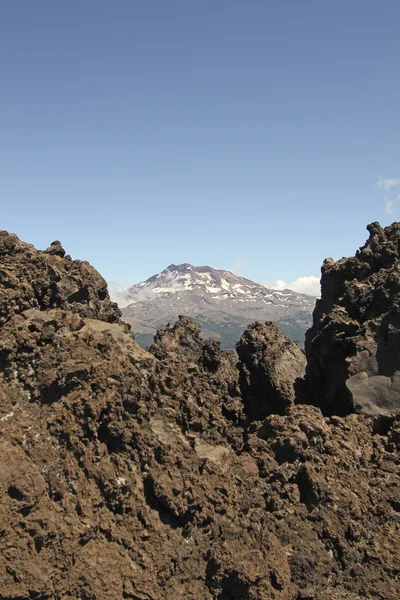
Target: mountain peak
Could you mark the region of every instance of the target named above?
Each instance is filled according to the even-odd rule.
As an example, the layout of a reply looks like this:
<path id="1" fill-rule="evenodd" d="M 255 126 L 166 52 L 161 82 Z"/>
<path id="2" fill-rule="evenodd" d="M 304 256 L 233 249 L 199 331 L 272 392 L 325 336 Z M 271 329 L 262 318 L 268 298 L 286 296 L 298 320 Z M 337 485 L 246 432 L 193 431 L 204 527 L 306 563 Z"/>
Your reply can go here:
<path id="1" fill-rule="evenodd" d="M 188 263 L 183 263 L 178 265 L 172 264 L 171 264 L 163 271 L 182 271 L 189 270 L 195 267 L 192 265 Z"/>
<path id="2" fill-rule="evenodd" d="M 245 278 L 236 275 L 230 271 L 215 268 L 208 266 L 195 266 L 189 263 L 183 263 L 178 265 L 171 264 L 159 273 L 138 284 L 128 288 L 126 295 L 128 302 L 133 303 L 141 301 L 145 291 L 146 301 L 150 296 L 159 297 L 164 294 L 174 294 L 178 292 L 192 292 L 215 299 L 231 299 L 262 300 L 273 304 L 275 300 L 281 305 L 285 299 L 290 302 L 294 301 L 298 304 L 314 302 L 309 296 L 288 290 L 273 290 Z"/>

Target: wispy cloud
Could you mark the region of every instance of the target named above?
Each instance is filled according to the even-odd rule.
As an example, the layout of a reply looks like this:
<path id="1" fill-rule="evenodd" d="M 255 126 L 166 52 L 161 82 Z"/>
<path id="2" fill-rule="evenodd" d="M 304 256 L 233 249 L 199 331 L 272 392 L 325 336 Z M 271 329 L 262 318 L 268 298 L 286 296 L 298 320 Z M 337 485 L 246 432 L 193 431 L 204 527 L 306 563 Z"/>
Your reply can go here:
<path id="1" fill-rule="evenodd" d="M 117 281 L 110 281 L 108 284 L 108 288 L 111 300 L 117 303 L 120 308 L 123 308 L 133 303 L 152 300 L 158 295 L 152 288 L 145 287 L 142 289 L 132 288 L 132 286 L 123 286 Z"/>
<path id="2" fill-rule="evenodd" d="M 379 177 L 377 182 L 377 186 L 384 189 L 389 190 L 393 187 L 398 186 L 400 185 L 400 179 L 398 178 L 387 178 Z"/>
<path id="3" fill-rule="evenodd" d="M 127 306 L 129 303 L 129 292 L 128 294 L 129 286 L 122 286 L 118 281 L 114 280 L 109 282 L 108 283 L 108 289 L 110 297 L 113 302 L 117 302 L 120 308 Z"/>
<path id="4" fill-rule="evenodd" d="M 390 199 L 389 197 L 385 197 L 385 211 L 390 215 L 394 213 L 395 211 L 395 204 L 399 202 L 400 202 L 400 193 L 396 198 Z"/>
<path id="5" fill-rule="evenodd" d="M 379 177 L 377 181 L 377 186 L 386 190 L 390 191 L 394 187 L 400 186 L 400 178 L 387 178 Z M 384 200 L 385 208 L 385 212 L 390 215 L 394 214 L 395 210 L 395 206 L 400 200 L 400 193 L 395 197 L 385 196 Z"/>
<path id="6" fill-rule="evenodd" d="M 243 259 L 238 259 L 234 264 L 229 270 L 235 274 L 238 274 L 242 268 L 246 263 L 247 262 Z"/>
<path id="7" fill-rule="evenodd" d="M 294 190 L 296 191 L 293 191 L 287 194 L 288 199 L 290 197 L 292 197 L 298 194 L 298 190 Z"/>
<path id="8" fill-rule="evenodd" d="M 279 290 L 288 289 L 301 293 L 307 294 L 318 297 L 321 295 L 320 286 L 320 279 L 315 276 L 304 276 L 298 278 L 290 283 L 281 280 L 271 283 L 264 283 L 265 286 L 271 289 Z"/>
<path id="9" fill-rule="evenodd" d="M 390 199 L 386 197 L 385 200 L 385 211 L 389 214 L 393 214 L 394 212 L 394 200 L 390 200 Z"/>

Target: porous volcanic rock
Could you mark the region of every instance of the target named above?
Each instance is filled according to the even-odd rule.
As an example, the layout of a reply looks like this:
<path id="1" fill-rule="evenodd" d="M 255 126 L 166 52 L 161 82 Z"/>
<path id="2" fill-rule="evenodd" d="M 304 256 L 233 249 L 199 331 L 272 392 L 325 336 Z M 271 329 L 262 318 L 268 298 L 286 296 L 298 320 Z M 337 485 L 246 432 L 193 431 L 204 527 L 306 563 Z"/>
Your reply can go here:
<path id="1" fill-rule="evenodd" d="M 239 358 L 240 380 L 240 386 L 246 412 L 251 419 L 261 419 L 272 413 L 284 414 L 287 408 L 294 404 L 295 396 L 295 381 L 304 377 L 306 359 L 304 354 L 296 343 L 283 334 L 273 322 L 256 322 L 248 327 L 237 344 L 236 347 Z"/>
<path id="2" fill-rule="evenodd" d="M 354 411 L 372 415 L 398 413 L 400 407 L 400 223 L 394 223 L 384 229 L 376 222 L 368 226 L 369 238 L 354 257 L 334 261 L 327 258 L 322 266 L 321 297 L 317 302 L 313 317 L 313 325 L 306 336 L 307 371 L 305 379 L 312 403 L 320 406 L 324 413 L 344 415 Z"/>
<path id="3" fill-rule="evenodd" d="M 16 315 L 32 307 L 41 310 L 56 308 L 66 309 L 82 316 L 120 324 L 121 313 L 116 303 L 110 301 L 106 281 L 86 261 L 74 260 L 66 255 L 59 241 L 53 242 L 46 251 L 38 251 L 31 245 L 20 241 L 16 235 L 0 230 L 0 326 Z M 127 332 L 130 328 L 124 323 Z"/>
<path id="4" fill-rule="evenodd" d="M 200 325 L 188 316 L 180 315 L 176 323 L 170 323 L 164 328 L 157 331 L 153 344 L 150 346 L 149 351 L 153 353 L 157 358 L 164 359 L 170 356 L 174 356 L 182 360 L 197 362 L 202 354 L 202 346 L 203 342 L 200 336 Z"/>
<path id="5" fill-rule="evenodd" d="M 222 439 L 215 433 L 220 430 L 230 443 L 238 449 L 242 444 L 242 431 L 235 428 L 226 427 L 231 422 L 237 425 L 245 420 L 239 385 L 239 373 L 237 369 L 237 358 L 234 353 L 220 348 L 220 342 L 215 340 L 203 340 L 200 336 L 200 326 L 188 316 L 180 316 L 177 322 L 158 331 L 153 344 L 148 351 L 158 359 L 154 366 L 150 385 L 154 393 L 170 396 L 176 400 L 184 398 L 184 412 L 192 421 L 191 428 L 220 443 Z M 212 422 L 214 426 L 209 428 L 207 424 Z M 183 427 L 190 427 L 182 422 Z"/>
<path id="6" fill-rule="evenodd" d="M 89 307 L 61 296 L 43 303 L 36 293 L 36 278 L 52 288 L 52 272 L 57 283 L 71 260 L 56 253 L 40 253 L 9 236 L 20 251 L 1 257 L 4 274 L 0 284 L 4 320 L 0 332 L 0 597 L 5 600 L 118 600 L 358 600 L 362 598 L 398 600 L 400 565 L 400 490 L 399 471 L 400 421 L 392 415 L 373 419 L 354 414 L 344 417 L 324 417 L 316 406 L 290 406 L 284 415 L 271 414 L 262 422 L 247 419 L 238 383 L 237 357 L 212 342 L 199 341 L 192 321 L 183 318 L 160 335 L 152 353 L 141 350 L 118 318 L 106 295 L 97 301 L 95 318 L 84 313 Z M 27 253 L 36 264 L 35 279 L 25 269 Z M 102 281 L 94 269 L 85 264 L 89 282 Z"/>

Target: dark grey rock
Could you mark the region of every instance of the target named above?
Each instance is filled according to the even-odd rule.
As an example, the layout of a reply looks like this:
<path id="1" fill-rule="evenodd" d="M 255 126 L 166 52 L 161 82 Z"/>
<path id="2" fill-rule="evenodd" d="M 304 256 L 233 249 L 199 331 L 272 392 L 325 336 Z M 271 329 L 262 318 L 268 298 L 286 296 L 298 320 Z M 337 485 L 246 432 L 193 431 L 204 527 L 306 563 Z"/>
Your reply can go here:
<path id="1" fill-rule="evenodd" d="M 245 410 L 249 417 L 256 420 L 261 419 L 270 414 L 284 414 L 287 408 L 294 404 L 295 396 L 295 381 L 303 377 L 305 369 L 305 356 L 297 344 L 284 335 L 272 322 L 258 322 L 249 326 L 236 346 L 239 359 L 239 365 L 240 375 L 239 379 Z"/>
<path id="2" fill-rule="evenodd" d="M 317 301 L 313 316 L 313 325 L 306 335 L 307 367 L 305 381 L 308 396 L 302 399 L 318 406 L 328 415 L 343 415 L 355 412 L 373 415 L 400 410 L 400 391 L 397 384 L 397 374 L 400 370 L 400 222 L 384 228 L 377 223 L 373 223 L 367 227 L 370 235 L 365 245 L 352 258 L 344 258 L 336 262 L 331 259 L 325 260 L 322 269 L 321 287 L 322 293 L 321 299 Z"/>

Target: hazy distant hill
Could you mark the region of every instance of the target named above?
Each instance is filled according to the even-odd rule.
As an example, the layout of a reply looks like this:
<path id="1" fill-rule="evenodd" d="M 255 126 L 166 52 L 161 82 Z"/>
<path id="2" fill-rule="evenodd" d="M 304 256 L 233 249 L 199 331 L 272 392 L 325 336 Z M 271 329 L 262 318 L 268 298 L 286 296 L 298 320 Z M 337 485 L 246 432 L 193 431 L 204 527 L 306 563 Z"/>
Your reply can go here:
<path id="1" fill-rule="evenodd" d="M 124 296 L 124 303 L 129 305 L 122 309 L 124 319 L 131 323 L 136 340 L 144 347 L 150 344 L 157 329 L 178 318 L 180 314 L 189 315 L 202 325 L 202 337 L 213 337 L 221 340 L 222 348 L 233 348 L 246 326 L 256 320 L 273 320 L 291 338 L 303 343 L 305 331 L 311 324 L 311 317 L 315 302 L 314 297 L 288 290 L 277 291 L 269 289 L 245 278 L 239 277 L 228 271 L 220 270 L 205 266 L 198 267 L 186 263 L 179 265 L 171 265 L 161 272 L 127 289 Z"/>

